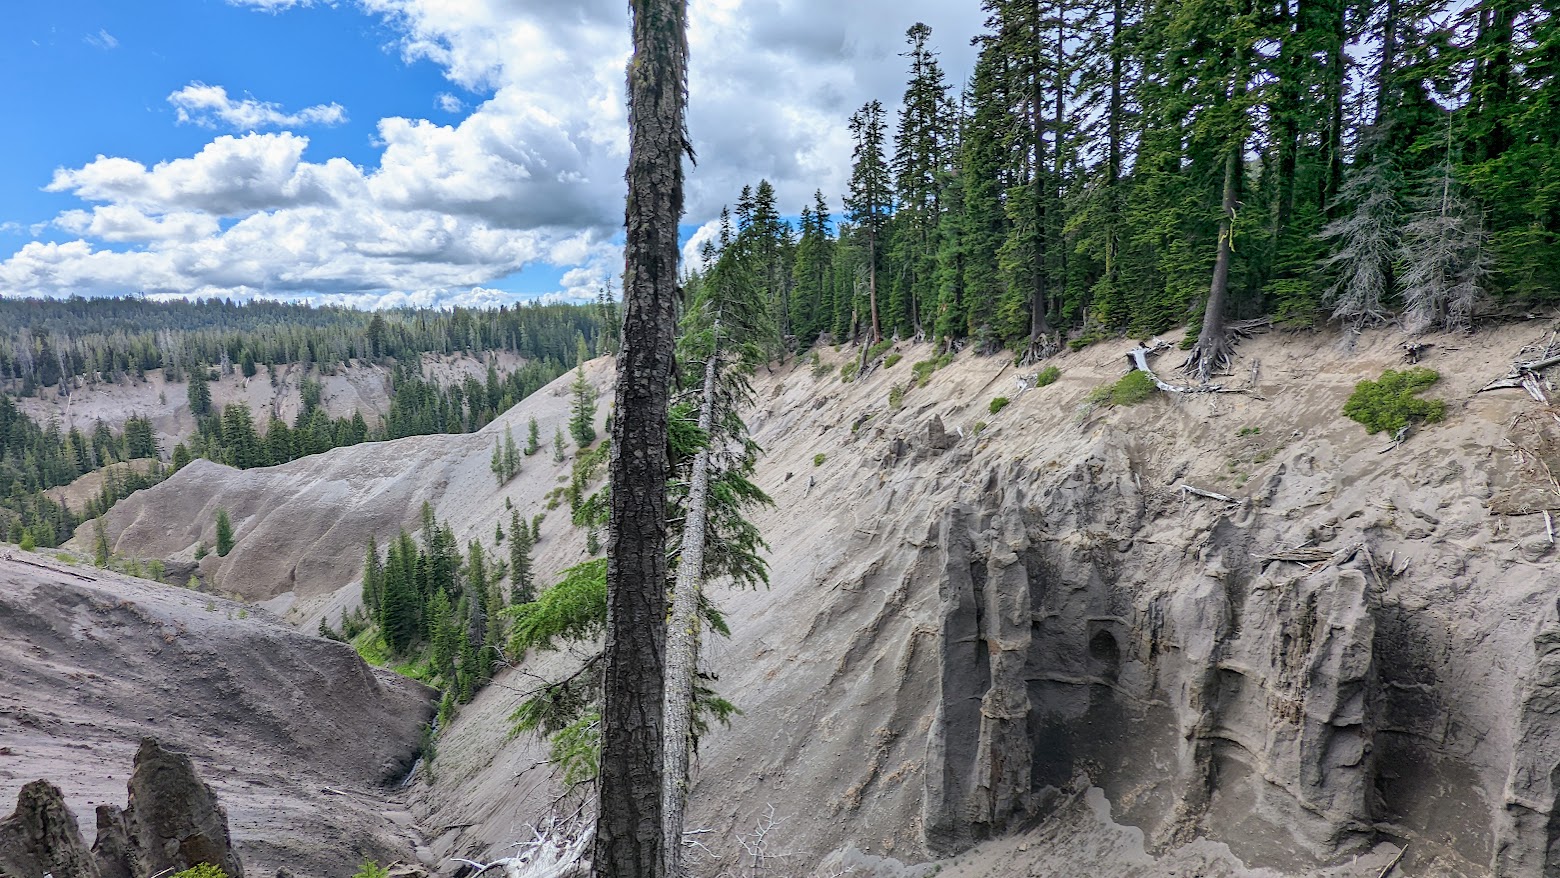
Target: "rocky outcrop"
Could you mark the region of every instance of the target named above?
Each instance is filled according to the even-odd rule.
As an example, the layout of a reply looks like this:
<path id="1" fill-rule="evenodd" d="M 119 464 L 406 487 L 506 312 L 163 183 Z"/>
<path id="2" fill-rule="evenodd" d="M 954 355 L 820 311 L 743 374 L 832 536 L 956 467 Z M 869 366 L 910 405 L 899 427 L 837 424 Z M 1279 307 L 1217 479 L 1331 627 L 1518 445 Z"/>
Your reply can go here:
<path id="1" fill-rule="evenodd" d="M 189 756 L 164 750 L 155 739 L 147 738 L 142 741 L 129 784 L 129 805 L 121 817 L 134 878 L 149 878 L 168 869 L 177 872 L 203 862 L 218 865 L 231 878 L 242 878 L 243 871 L 230 839 L 226 813 L 209 786 L 198 777 Z"/>
<path id="2" fill-rule="evenodd" d="M 1236 509 L 1218 518 L 1208 533 L 1199 575 L 1188 587 L 1125 574 L 1124 553 L 1157 550 L 1133 543 L 1144 523 L 1145 504 L 1125 442 L 1108 437 L 1032 504 L 1009 473 L 989 478 L 985 510 L 958 503 L 943 517 L 940 644 L 941 694 L 929 735 L 923 819 L 928 848 L 950 854 L 1007 830 L 1046 805 L 1081 773 L 1103 789 L 1160 850 L 1214 833 L 1250 863 L 1325 862 L 1372 846 L 1373 740 L 1381 705 L 1373 651 L 1375 625 L 1366 551 L 1356 546 L 1311 566 L 1252 558 L 1247 531 L 1253 522 Z"/>
<path id="3" fill-rule="evenodd" d="M 155 851 L 171 843 L 195 856 L 223 858 L 198 838 L 223 839 L 196 810 L 167 810 L 166 801 L 210 801 L 186 770 L 192 763 L 221 796 L 232 840 L 249 869 L 270 874 L 283 865 L 302 875 L 349 875 L 366 857 L 388 863 L 408 848 L 403 827 L 383 817 L 382 787 L 401 782 L 417 757 L 421 727 L 433 717 L 436 691 L 393 673 L 372 669 L 348 646 L 293 630 L 262 611 L 189 590 L 129 579 L 101 569 L 68 567 L 46 555 L 0 552 L 0 744 L 0 797 L 14 798 L 24 782 L 42 776 L 55 782 L 87 821 L 80 830 L 91 838 L 93 816 L 87 802 L 123 804 L 131 765 L 138 762 L 128 814 L 107 806 L 97 813 L 97 853 L 104 863 L 121 863 L 133 843 Z M 104 864 L 102 878 L 132 878 L 134 871 L 121 874 Z M 161 741 L 162 756 L 141 743 L 147 736 Z"/>
<path id="4" fill-rule="evenodd" d="M 97 839 L 89 852 L 60 790 L 46 781 L 38 780 L 24 787 L 15 813 L 0 823 L 0 876 L 15 878 L 50 875 L 56 878 L 149 878 L 170 875 L 204 863 L 217 866 L 230 878 L 242 878 L 243 867 L 231 843 L 226 814 L 210 787 L 199 778 L 188 756 L 164 750 L 154 738 L 143 739 L 129 783 L 129 806 L 123 810 L 109 804 L 97 809 Z"/>
<path id="5" fill-rule="evenodd" d="M 1537 624 L 1532 640 L 1537 662 L 1522 683 L 1514 751 L 1505 792 L 1505 805 L 1496 834 L 1495 871 L 1497 878 L 1537 875 L 1549 876 L 1560 875 L 1560 793 L 1560 602 L 1549 608 Z"/>
<path id="6" fill-rule="evenodd" d="M 50 874 L 56 878 L 99 878 L 99 872 L 59 789 L 45 780 L 37 780 L 23 787 L 14 813 L 0 821 L 0 876 L 7 878 L 31 878 Z"/>

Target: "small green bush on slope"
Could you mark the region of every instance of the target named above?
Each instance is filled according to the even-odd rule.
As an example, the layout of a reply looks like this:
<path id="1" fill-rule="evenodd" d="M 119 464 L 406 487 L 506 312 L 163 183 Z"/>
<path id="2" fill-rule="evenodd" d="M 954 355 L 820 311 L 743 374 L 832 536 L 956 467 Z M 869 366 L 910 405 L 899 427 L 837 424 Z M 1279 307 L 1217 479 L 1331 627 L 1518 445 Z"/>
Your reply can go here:
<path id="1" fill-rule="evenodd" d="M 1394 433 L 1415 422 L 1433 423 L 1442 420 L 1445 414 L 1445 401 L 1421 399 L 1417 395 L 1436 383 L 1440 377 L 1436 371 L 1421 367 L 1404 371 L 1386 370 L 1378 381 L 1360 381 L 1344 406 L 1343 414 L 1365 426 L 1368 432 L 1372 434 L 1382 431 Z"/>

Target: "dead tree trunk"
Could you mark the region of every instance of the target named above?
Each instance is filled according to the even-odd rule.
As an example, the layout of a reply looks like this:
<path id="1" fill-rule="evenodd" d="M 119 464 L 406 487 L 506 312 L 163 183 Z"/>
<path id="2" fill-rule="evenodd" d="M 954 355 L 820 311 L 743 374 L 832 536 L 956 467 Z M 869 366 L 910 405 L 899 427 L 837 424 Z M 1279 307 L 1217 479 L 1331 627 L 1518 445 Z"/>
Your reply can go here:
<path id="1" fill-rule="evenodd" d="M 689 756 L 692 740 L 694 686 L 700 642 L 699 606 L 702 593 L 711 456 L 708 444 L 696 454 L 692 466 L 680 555 L 667 636 L 663 790 L 664 859 L 668 878 L 681 875 L 681 846 L 689 782 Z M 715 347 L 705 364 L 703 390 L 698 425 L 707 437 L 713 429 L 720 326 L 718 320 L 715 325 Z"/>
<path id="2" fill-rule="evenodd" d="M 678 286 L 678 226 L 683 210 L 683 155 L 689 150 L 685 126 L 687 67 L 687 0 L 631 0 L 633 53 L 628 69 L 630 149 L 628 168 L 622 348 L 618 361 L 610 466 L 606 633 L 597 829 L 593 861 L 594 874 L 603 878 L 659 878 L 662 874 L 662 725 L 666 607 L 666 486 L 668 478 L 667 426 Z"/>
<path id="3" fill-rule="evenodd" d="M 1195 374 L 1201 384 L 1208 384 L 1215 372 L 1227 368 L 1234 351 L 1227 332 L 1224 314 L 1227 296 L 1232 248 L 1233 223 L 1238 205 L 1238 194 L 1244 148 L 1243 138 L 1236 138 L 1226 158 L 1223 184 L 1222 207 L 1215 267 L 1198 339 L 1182 367 L 1189 374 Z"/>

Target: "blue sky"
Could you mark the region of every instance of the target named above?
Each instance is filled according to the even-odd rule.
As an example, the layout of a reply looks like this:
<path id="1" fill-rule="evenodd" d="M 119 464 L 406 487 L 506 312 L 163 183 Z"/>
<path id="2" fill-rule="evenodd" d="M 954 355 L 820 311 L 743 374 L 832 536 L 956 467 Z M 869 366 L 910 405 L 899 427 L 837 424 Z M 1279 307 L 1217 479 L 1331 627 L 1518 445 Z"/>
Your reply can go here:
<path id="1" fill-rule="evenodd" d="M 9 135 L 0 139 L 0 294 L 256 295 L 341 301 L 370 307 L 411 301 L 489 303 L 526 295 L 586 296 L 619 272 L 624 120 L 621 76 L 628 49 L 626 3 L 615 0 L 564 0 L 519 4 L 502 0 L 190 0 L 144 4 L 59 0 L 13 5 L 0 38 L 0 107 Z M 896 103 L 903 82 L 902 31 L 918 19 L 940 28 L 950 80 L 961 81 L 980 16 L 977 2 L 863 0 L 846 8 L 823 0 L 693 0 L 692 127 L 701 162 L 691 173 L 686 239 L 711 221 L 743 184 L 769 177 L 792 213 L 819 187 L 831 194 L 842 189 L 849 151 L 845 119 L 865 99 Z"/>

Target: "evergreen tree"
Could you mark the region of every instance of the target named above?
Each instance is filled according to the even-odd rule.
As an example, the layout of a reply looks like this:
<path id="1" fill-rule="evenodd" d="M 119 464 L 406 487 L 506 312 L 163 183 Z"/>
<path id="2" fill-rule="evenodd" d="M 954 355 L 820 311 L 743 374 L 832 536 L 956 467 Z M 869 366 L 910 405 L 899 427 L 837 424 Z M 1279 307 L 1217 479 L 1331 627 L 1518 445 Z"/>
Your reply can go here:
<path id="1" fill-rule="evenodd" d="M 535 417 L 533 416 L 528 419 L 528 434 L 527 443 L 524 452 L 526 456 L 534 455 L 539 449 L 539 427 Z"/>
<path id="2" fill-rule="evenodd" d="M 410 536 L 404 531 L 390 544 L 384 570 L 384 583 L 379 616 L 380 627 L 387 645 L 397 655 L 405 655 L 419 637 L 421 597 L 418 582 L 418 553 Z"/>
<path id="3" fill-rule="evenodd" d="M 878 268 L 881 237 L 892 210 L 892 192 L 891 177 L 885 158 L 886 123 L 882 103 L 875 100 L 867 103 L 850 118 L 850 129 L 854 143 L 853 164 L 846 206 L 848 219 L 858 226 L 866 238 L 866 251 L 870 329 L 866 339 L 867 344 L 875 344 L 882 339 L 878 301 Z"/>
<path id="4" fill-rule="evenodd" d="M 509 546 L 511 587 L 510 602 L 514 604 L 528 603 L 535 598 L 535 589 L 531 561 L 531 551 L 533 540 L 529 529 L 516 508 L 511 513 L 510 542 Z"/>
<path id="5" fill-rule="evenodd" d="M 376 541 L 371 534 L 367 546 L 362 577 L 362 598 L 364 606 L 371 616 L 377 617 L 381 606 L 384 592 L 384 571 Z"/>
<path id="6" fill-rule="evenodd" d="M 554 453 L 554 461 L 561 464 L 565 459 L 565 437 L 562 426 L 555 427 L 555 434 L 553 443 Z"/>
<path id="7" fill-rule="evenodd" d="M 212 401 L 206 374 L 204 367 L 198 365 L 190 370 L 187 391 L 187 400 L 192 414 L 198 418 L 210 414 Z"/>
<path id="8" fill-rule="evenodd" d="M 1469 328 L 1475 309 L 1484 298 L 1482 285 L 1488 272 L 1482 215 L 1464 196 L 1449 156 L 1426 175 L 1419 194 L 1410 200 L 1411 211 L 1402 230 L 1399 258 L 1404 267 L 1398 277 L 1407 314 L 1405 324 L 1412 333 L 1438 328 L 1452 330 Z"/>
<path id="9" fill-rule="evenodd" d="M 94 529 L 95 533 L 94 544 L 95 566 L 103 568 L 109 565 L 112 555 L 101 517 L 94 519 Z"/>
<path id="10" fill-rule="evenodd" d="M 596 436 L 594 425 L 596 395 L 594 389 L 585 376 L 582 365 L 576 368 L 576 377 L 570 386 L 572 398 L 569 426 L 571 436 L 580 448 L 586 448 L 595 442 Z"/>
<path id="11" fill-rule="evenodd" d="M 235 545 L 233 529 L 229 515 L 226 509 L 218 508 L 216 519 L 216 551 L 219 557 L 225 557 Z"/>
<path id="12" fill-rule="evenodd" d="M 506 481 L 513 479 L 519 470 L 519 462 L 520 454 L 510 428 L 506 426 L 503 453 L 503 464 Z"/>
<path id="13" fill-rule="evenodd" d="M 1364 163 L 1358 164 L 1347 173 L 1338 198 L 1343 205 L 1339 216 L 1322 229 L 1320 236 L 1330 254 L 1321 267 L 1334 278 L 1323 299 L 1333 305 L 1332 316 L 1351 330 L 1383 322 L 1389 314 L 1388 299 L 1393 287 L 1392 264 L 1398 250 L 1401 233 L 1401 209 L 1397 193 L 1401 186 L 1394 160 L 1383 149 L 1372 149 Z"/>
<path id="14" fill-rule="evenodd" d="M 931 29 L 919 21 L 908 30 L 910 73 L 895 137 L 892 169 L 898 202 L 893 223 L 893 258 L 900 268 L 891 274 L 890 317 L 899 335 L 922 334 L 925 305 L 921 298 L 931 285 L 935 269 L 936 233 L 942 210 L 942 190 L 951 168 L 949 147 L 953 112 L 942 69 L 930 45 Z"/>

